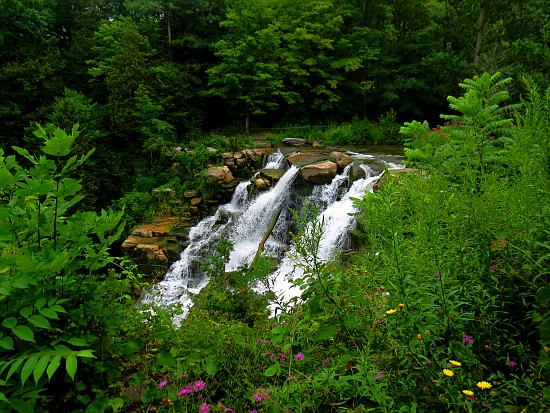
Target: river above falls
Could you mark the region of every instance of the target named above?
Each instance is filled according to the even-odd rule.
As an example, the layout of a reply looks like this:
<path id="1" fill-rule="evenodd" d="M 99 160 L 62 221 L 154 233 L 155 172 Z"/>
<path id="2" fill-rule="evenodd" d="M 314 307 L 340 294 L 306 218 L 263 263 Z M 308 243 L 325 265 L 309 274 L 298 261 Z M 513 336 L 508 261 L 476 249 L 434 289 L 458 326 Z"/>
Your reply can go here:
<path id="1" fill-rule="evenodd" d="M 329 262 L 338 251 L 347 246 L 350 231 L 355 228 L 353 198 L 362 198 L 367 190 L 373 192 L 373 187 L 385 170 L 403 168 L 403 147 L 389 146 L 342 146 L 338 147 L 308 148 L 281 147 L 264 161 L 264 167 L 285 171 L 282 177 L 267 191 L 257 193 L 251 180 L 240 182 L 230 202 L 217 208 L 216 213 L 205 218 L 190 230 L 188 246 L 182 251 L 180 259 L 173 264 L 162 280 L 147 292 L 141 302 L 142 306 L 182 307 L 183 314 L 178 317 L 185 317 L 192 303 L 190 296 L 198 293 L 210 281 L 200 267 L 206 256 L 212 255 L 216 246 L 223 237 L 230 240 L 234 247 L 225 271 L 234 271 L 240 267 L 249 265 L 257 251 L 259 244 L 280 210 L 280 214 L 262 253 L 269 256 L 277 265 L 266 284 L 254 287 L 260 292 L 269 289 L 276 295 L 278 304 L 300 295 L 300 291 L 290 282 L 303 274 L 296 264 L 296 253 L 289 231 L 297 224 L 290 209 L 300 212 L 302 206 L 308 203 L 316 206 L 320 212 L 316 219 L 323 223 L 324 229 L 317 258 Z M 343 169 L 328 183 L 315 185 L 303 181 L 299 168 L 287 162 L 287 157 L 298 152 L 311 151 L 327 154 L 336 151 L 345 153 L 354 161 Z M 271 308 L 274 313 L 279 309 L 274 303 Z"/>

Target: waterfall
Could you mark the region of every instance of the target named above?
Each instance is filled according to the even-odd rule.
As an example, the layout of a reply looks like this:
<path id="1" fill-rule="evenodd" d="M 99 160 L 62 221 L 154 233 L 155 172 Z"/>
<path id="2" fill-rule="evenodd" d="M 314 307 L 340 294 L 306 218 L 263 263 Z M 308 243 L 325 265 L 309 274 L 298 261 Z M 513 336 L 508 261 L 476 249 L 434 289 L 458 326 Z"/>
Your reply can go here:
<path id="1" fill-rule="evenodd" d="M 276 149 L 278 150 L 276 152 L 271 154 L 266 158 L 266 162 L 264 166 L 264 169 L 285 169 L 284 166 L 286 166 L 285 158 L 280 149 Z"/>
<path id="2" fill-rule="evenodd" d="M 192 228 L 189 234 L 189 245 L 182 253 L 179 261 L 174 263 L 162 281 L 153 286 L 141 301 L 142 305 L 170 306 L 180 302 L 184 308 L 192 304 L 186 292 L 197 293 L 209 282 L 207 278 L 200 273 L 200 263 L 202 259 L 213 252 L 217 244 L 224 235 L 232 241 L 234 246 L 230 262 L 226 267 L 228 270 L 235 269 L 240 265 L 250 263 L 261 239 L 268 228 L 275 214 L 288 196 L 290 188 L 299 170 L 295 167 L 291 167 L 283 176 L 275 186 L 268 191 L 262 193 L 248 204 L 248 193 L 247 188 L 251 181 L 240 183 L 236 190 L 230 203 L 220 206 L 214 215 L 205 218 Z"/>
<path id="3" fill-rule="evenodd" d="M 370 177 L 369 168 L 365 166 L 367 178 L 357 180 L 339 201 L 335 200 L 318 215 L 316 225 L 323 225 L 323 232 L 318 251 L 317 258 L 325 262 L 330 261 L 334 253 L 343 247 L 350 231 L 355 229 L 356 221 L 351 214 L 357 212 L 353 204 L 352 198 L 362 199 L 366 191 L 372 192 L 374 183 L 378 181 L 382 174 Z M 289 251 L 282 260 L 281 264 L 270 281 L 268 285 L 258 286 L 257 291 L 262 292 L 268 289 L 275 293 L 278 303 L 288 303 L 292 299 L 300 296 L 301 290 L 292 284 L 292 280 L 303 276 L 304 272 L 302 267 L 296 265 L 297 260 L 305 262 L 304 258 L 298 255 L 294 244 Z M 334 189 L 343 178 L 338 176 L 318 194 L 313 193 L 308 200 L 318 205 L 319 197 L 330 193 L 334 193 Z M 269 308 L 275 313 L 280 307 L 277 303 L 272 303 Z M 311 229 L 311 223 L 308 228 Z"/>
<path id="4" fill-rule="evenodd" d="M 289 240 L 289 223 L 294 222 L 287 206 L 300 210 L 302 198 L 293 195 L 292 186 L 299 172 L 295 166 L 288 167 L 280 150 L 269 156 L 265 165 L 265 169 L 288 169 L 275 186 L 251 199 L 251 181 L 241 182 L 236 188 L 230 203 L 220 206 L 214 215 L 205 218 L 190 230 L 188 246 L 182 253 L 179 261 L 174 263 L 162 281 L 152 287 L 141 301 L 141 306 L 152 305 L 167 307 L 181 303 L 183 314 L 174 318 L 176 325 L 184 318 L 192 304 L 189 293 L 195 294 L 208 284 L 208 278 L 201 271 L 201 261 L 213 253 L 221 238 L 226 236 L 233 244 L 233 250 L 225 267 L 227 271 L 234 271 L 240 266 L 250 264 L 263 237 L 280 208 L 281 212 L 272 234 L 265 244 L 265 252 L 280 259 L 279 267 L 271 276 L 267 285 L 258 285 L 254 288 L 259 292 L 269 289 L 275 293 L 277 300 L 269 307 L 275 312 L 279 307 L 279 303 L 285 303 L 302 293 L 290 281 L 303 275 L 303 271 L 296 263 L 297 256 L 295 246 Z M 314 186 L 306 201 L 318 208 L 317 224 L 324 228 L 318 251 L 318 259 L 325 262 L 331 260 L 336 251 L 345 247 L 349 232 L 355 228 L 354 208 L 352 198 L 362 198 L 366 191 L 372 191 L 373 185 L 382 176 L 374 170 L 380 171 L 380 165 L 395 167 L 402 166 L 370 155 L 351 153 L 365 173 L 365 178 L 355 180 L 349 188 L 351 165 L 349 165 L 328 184 Z"/>

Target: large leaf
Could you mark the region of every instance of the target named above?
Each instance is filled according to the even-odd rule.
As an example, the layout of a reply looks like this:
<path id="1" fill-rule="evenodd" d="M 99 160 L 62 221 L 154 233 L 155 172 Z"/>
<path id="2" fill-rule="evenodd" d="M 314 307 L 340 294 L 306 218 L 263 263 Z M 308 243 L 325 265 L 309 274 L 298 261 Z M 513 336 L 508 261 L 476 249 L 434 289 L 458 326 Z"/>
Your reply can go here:
<path id="1" fill-rule="evenodd" d="M 51 329 L 51 326 L 49 321 L 44 317 L 40 315 L 32 315 L 32 316 L 28 318 L 28 321 L 32 323 L 34 325 L 41 328 L 47 329 Z"/>
<path id="2" fill-rule="evenodd" d="M 58 355 L 53 358 L 48 367 L 47 370 L 48 379 L 52 379 L 51 378 L 61 363 L 61 357 L 62 356 Z"/>
<path id="3" fill-rule="evenodd" d="M 76 372 L 77 366 L 77 359 L 76 355 L 72 354 L 66 358 L 66 370 L 69 375 L 74 382 L 74 377 Z"/>
<path id="4" fill-rule="evenodd" d="M 50 357 L 41 357 L 34 368 L 33 375 L 35 382 L 37 385 L 40 378 L 43 374 L 47 366 L 50 361 Z"/>
<path id="5" fill-rule="evenodd" d="M 15 334 L 21 339 L 27 341 L 34 342 L 34 336 L 32 331 L 29 327 L 21 325 L 20 325 L 13 328 L 12 331 Z"/>
<path id="6" fill-rule="evenodd" d="M 23 388 L 25 386 L 24 385 L 27 380 L 33 372 L 36 365 L 38 361 L 38 358 L 34 357 L 32 357 L 28 359 L 27 360 L 21 371 L 21 384 Z"/>

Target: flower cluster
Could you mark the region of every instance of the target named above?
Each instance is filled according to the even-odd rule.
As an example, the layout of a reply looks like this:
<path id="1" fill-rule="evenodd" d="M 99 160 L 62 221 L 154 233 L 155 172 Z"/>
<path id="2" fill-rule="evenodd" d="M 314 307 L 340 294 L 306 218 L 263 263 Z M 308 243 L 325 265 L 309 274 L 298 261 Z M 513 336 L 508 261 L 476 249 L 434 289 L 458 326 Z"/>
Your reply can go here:
<path id="1" fill-rule="evenodd" d="M 185 396 L 194 392 L 199 392 L 205 389 L 206 385 L 205 381 L 199 380 L 193 384 L 187 384 L 184 388 L 180 388 L 177 394 L 178 394 L 179 397 Z"/>

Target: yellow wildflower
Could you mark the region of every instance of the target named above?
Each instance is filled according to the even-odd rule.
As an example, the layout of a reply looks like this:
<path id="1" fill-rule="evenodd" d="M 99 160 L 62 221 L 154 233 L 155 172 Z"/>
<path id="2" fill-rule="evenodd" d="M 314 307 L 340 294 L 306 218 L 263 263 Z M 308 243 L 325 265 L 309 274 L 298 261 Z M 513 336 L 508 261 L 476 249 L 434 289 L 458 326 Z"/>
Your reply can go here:
<path id="1" fill-rule="evenodd" d="M 404 308 L 404 304 L 403 303 L 399 303 L 398 306 L 401 310 L 402 309 Z"/>
<path id="2" fill-rule="evenodd" d="M 477 383 L 477 387 L 481 388 L 482 389 L 489 389 L 493 386 L 491 384 L 485 381 L 482 381 Z"/>
<path id="3" fill-rule="evenodd" d="M 468 390 L 463 390 L 462 393 L 468 396 L 472 396 L 475 394 L 472 391 Z"/>
<path id="4" fill-rule="evenodd" d="M 453 360 L 449 360 L 449 363 L 454 366 L 457 367 L 461 366 L 461 363 L 457 361 Z"/>
<path id="5" fill-rule="evenodd" d="M 390 315 L 396 312 L 396 311 L 395 309 L 391 309 L 387 311 L 386 310 L 386 314 Z"/>
<path id="6" fill-rule="evenodd" d="M 452 377 L 454 375 L 453 371 L 452 371 L 448 369 L 443 369 L 442 373 L 447 376 L 450 377 Z"/>

